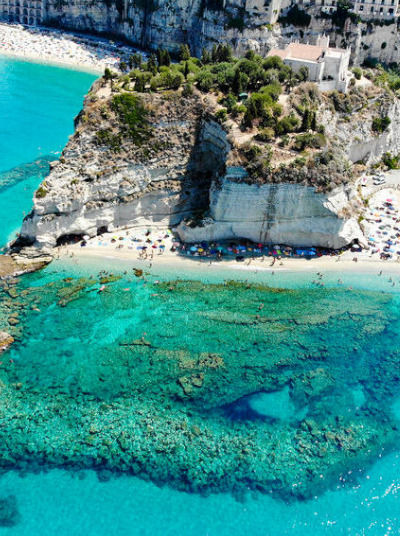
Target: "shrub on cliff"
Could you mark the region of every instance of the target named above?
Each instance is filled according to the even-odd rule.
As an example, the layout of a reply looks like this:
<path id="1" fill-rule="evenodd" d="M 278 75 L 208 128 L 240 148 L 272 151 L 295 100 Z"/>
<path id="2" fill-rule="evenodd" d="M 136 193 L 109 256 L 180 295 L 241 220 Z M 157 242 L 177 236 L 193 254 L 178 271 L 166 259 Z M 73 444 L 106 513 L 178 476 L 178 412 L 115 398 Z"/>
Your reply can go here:
<path id="1" fill-rule="evenodd" d="M 123 126 L 123 130 L 135 143 L 139 145 L 145 141 L 150 136 L 150 126 L 148 120 L 148 112 L 144 106 L 142 100 L 136 95 L 129 93 L 123 93 L 114 96 L 112 100 L 111 108 L 116 114 Z"/>
<path id="2" fill-rule="evenodd" d="M 383 117 L 378 117 L 373 119 L 371 128 L 374 132 L 378 133 L 382 133 L 387 130 L 387 129 L 391 122 L 390 118 L 387 116 Z"/>
<path id="3" fill-rule="evenodd" d="M 278 136 L 289 133 L 295 132 L 299 128 L 300 122 L 297 116 L 291 114 L 284 117 L 279 121 L 277 122 L 276 126 L 275 131 Z"/>
<path id="4" fill-rule="evenodd" d="M 294 26 L 306 27 L 310 25 L 311 20 L 311 16 L 305 11 L 300 9 L 296 4 L 287 11 L 286 16 L 279 17 L 278 21 L 282 24 L 290 24 Z"/>
<path id="5" fill-rule="evenodd" d="M 106 129 L 100 129 L 96 134 L 96 143 L 99 145 L 104 145 L 109 146 L 112 151 L 117 152 L 121 151 L 121 136 L 118 134 L 113 134 L 112 130 Z"/>
<path id="6" fill-rule="evenodd" d="M 258 141 L 267 142 L 269 142 L 275 139 L 275 130 L 269 127 L 265 128 L 261 129 L 255 137 Z"/>
<path id="7" fill-rule="evenodd" d="M 362 76 L 362 69 L 358 67 L 354 67 L 352 70 L 353 73 L 356 80 L 360 80 Z"/>
<path id="8" fill-rule="evenodd" d="M 44 198 L 47 195 L 48 191 L 46 186 L 46 182 L 44 181 L 35 192 L 35 197 L 38 199 Z"/>
<path id="9" fill-rule="evenodd" d="M 293 148 L 298 151 L 302 151 L 307 148 L 323 148 L 326 144 L 326 140 L 323 134 L 317 134 L 305 133 L 297 136 L 294 143 Z"/>
<path id="10" fill-rule="evenodd" d="M 391 153 L 388 152 L 384 154 L 382 158 L 382 162 L 387 168 L 391 170 L 400 168 L 400 155 L 393 156 Z"/>
<path id="11" fill-rule="evenodd" d="M 189 83 L 185 85 L 182 91 L 182 96 L 186 98 L 192 96 L 193 94 L 193 88 L 192 84 L 189 84 Z"/>

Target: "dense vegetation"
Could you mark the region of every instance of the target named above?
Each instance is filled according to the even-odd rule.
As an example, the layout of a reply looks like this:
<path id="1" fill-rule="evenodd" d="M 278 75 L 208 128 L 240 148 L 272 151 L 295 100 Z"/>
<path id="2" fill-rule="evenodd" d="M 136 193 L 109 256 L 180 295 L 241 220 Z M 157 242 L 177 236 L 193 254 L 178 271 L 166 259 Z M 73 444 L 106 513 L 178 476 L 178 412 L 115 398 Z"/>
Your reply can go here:
<path id="1" fill-rule="evenodd" d="M 295 72 L 278 57 L 262 57 L 250 50 L 242 58 L 235 58 L 229 45 L 215 45 L 211 51 L 204 50 L 201 58 L 193 58 L 187 45 L 182 45 L 179 60 L 174 63 L 166 50 L 160 49 L 144 60 L 140 54 L 133 54 L 127 62 L 120 65 L 123 75 L 117 75 L 107 70 L 104 78 L 110 82 L 113 94 L 111 108 L 122 126 L 121 131 L 101 130 L 97 132 L 97 142 L 119 151 L 121 133 L 140 145 L 149 137 L 150 130 L 145 107 L 142 102 L 146 93 L 174 94 L 179 100 L 189 98 L 194 94 L 206 94 L 215 119 L 228 129 L 235 128 L 243 132 L 244 138 L 234 150 L 237 164 L 246 167 L 251 182 L 299 182 L 313 185 L 322 190 L 328 190 L 350 179 L 351 167 L 345 158 L 336 153 L 325 137 L 324 127 L 318 121 L 320 107 L 331 105 L 332 109 L 345 117 L 365 106 L 369 101 L 362 88 L 354 87 L 346 95 L 335 91 L 323 96 L 315 84 L 308 82 L 308 71 L 305 67 Z M 388 125 L 384 118 L 377 118 L 373 125 L 375 131 L 384 130 Z M 354 69 L 354 79 L 360 79 L 363 73 L 360 69 Z"/>
<path id="2" fill-rule="evenodd" d="M 182 89 L 183 96 L 190 96 L 196 88 L 204 93 L 212 93 L 218 98 L 218 102 L 221 106 L 215 117 L 222 123 L 229 117 L 240 124 L 243 130 L 255 127 L 259 128 L 258 141 L 268 141 L 275 137 L 294 132 L 304 132 L 311 129 L 316 131 L 315 111 L 311 109 L 316 103 L 309 100 L 307 104 L 299 103 L 286 116 L 279 101 L 280 96 L 306 81 L 308 77 L 308 71 L 303 67 L 297 74 L 278 57 L 270 57 L 264 58 L 250 51 L 242 58 L 234 58 L 230 46 L 222 45 L 215 46 L 211 51 L 204 50 L 201 59 L 192 57 L 188 45 L 182 45 L 180 53 L 180 62 L 172 63 L 169 53 L 165 50 L 160 49 L 149 57 L 148 61 L 144 62 L 140 54 L 132 54 L 128 64 L 124 63 L 120 66 L 126 73 L 118 81 L 126 91 L 132 89 L 140 93 Z M 114 75 L 108 70 L 104 76 L 111 81 Z M 315 145 L 313 140 L 309 146 Z"/>

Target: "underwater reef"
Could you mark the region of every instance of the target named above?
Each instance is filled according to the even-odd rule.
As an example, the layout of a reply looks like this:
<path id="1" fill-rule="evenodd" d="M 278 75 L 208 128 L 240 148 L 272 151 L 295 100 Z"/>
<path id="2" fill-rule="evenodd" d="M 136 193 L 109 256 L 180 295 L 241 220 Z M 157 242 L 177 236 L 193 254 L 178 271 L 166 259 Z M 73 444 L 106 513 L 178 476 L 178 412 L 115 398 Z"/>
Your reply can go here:
<path id="1" fill-rule="evenodd" d="M 112 473 L 128 473 L 191 492 L 206 493 L 228 491 L 239 495 L 247 490 L 256 490 L 286 499 L 306 499 L 338 483 L 348 471 L 366 467 L 399 439 L 398 422 L 390 407 L 399 394 L 400 333 L 397 297 L 391 294 L 343 289 L 278 289 L 263 285 L 230 281 L 210 284 L 194 281 L 157 281 L 141 272 L 127 276 L 65 277 L 61 274 L 41 272 L 16 280 L 3 281 L 0 293 L 0 329 L 15 341 L 0 357 L 0 467 L 26 470 L 47 467 L 96 468 L 103 479 Z"/>

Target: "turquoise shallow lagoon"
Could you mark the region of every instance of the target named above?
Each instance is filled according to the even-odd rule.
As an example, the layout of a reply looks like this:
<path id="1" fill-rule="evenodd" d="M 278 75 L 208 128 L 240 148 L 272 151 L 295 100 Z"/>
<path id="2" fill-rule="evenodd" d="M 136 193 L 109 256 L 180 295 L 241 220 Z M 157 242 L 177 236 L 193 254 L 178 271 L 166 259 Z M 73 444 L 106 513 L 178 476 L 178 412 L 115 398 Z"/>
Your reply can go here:
<path id="1" fill-rule="evenodd" d="M 154 268 L 152 274 L 134 274 L 131 264 L 92 261 L 84 262 L 57 262 L 42 272 L 24 277 L 18 284 L 0 286 L 0 328 L 12 333 L 16 342 L 0 361 L 0 522 L 7 517 L 2 500 L 11 496 L 10 526 L 0 527 L 0 535 L 59 536 L 167 535 L 220 536 L 249 534 L 260 535 L 387 535 L 400 533 L 399 497 L 400 339 L 400 295 L 389 279 L 398 282 L 398 275 L 346 274 L 340 287 L 335 274 L 326 274 L 324 290 L 312 284 L 317 274 L 230 272 L 224 268 L 206 273 L 190 269 L 176 273 L 175 268 Z M 32 104 L 21 114 L 35 124 L 47 118 L 60 135 L 50 141 L 47 128 L 38 127 L 36 141 L 25 134 L 26 125 L 14 126 L 12 114 L 7 117 L 8 133 L 0 144 L 4 172 L 60 149 L 72 127 L 72 120 L 92 76 L 50 67 L 5 61 L 10 78 L 19 74 L 14 94 L 16 108 L 25 100 L 27 87 L 30 96 L 47 94 L 54 116 Z M 26 205 L 43 169 L 36 163 L 25 176 L 17 171 L 15 186 L 0 189 L 0 207 L 11 219 L 2 221 L 1 235 L 8 238 Z M 23 144 L 17 154 L 8 141 L 20 136 Z"/>

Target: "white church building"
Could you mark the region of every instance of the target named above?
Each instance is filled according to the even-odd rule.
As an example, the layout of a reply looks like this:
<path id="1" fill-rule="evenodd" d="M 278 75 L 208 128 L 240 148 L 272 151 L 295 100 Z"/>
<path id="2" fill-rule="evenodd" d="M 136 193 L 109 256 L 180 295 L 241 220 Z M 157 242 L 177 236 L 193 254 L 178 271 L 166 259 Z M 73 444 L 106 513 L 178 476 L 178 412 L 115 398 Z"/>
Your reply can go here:
<path id="1" fill-rule="evenodd" d="M 349 77 L 348 71 L 351 51 L 350 48 L 346 49 L 332 48 L 329 47 L 329 36 L 322 35 L 318 37 L 316 45 L 302 44 L 298 42 L 292 42 L 284 49 L 272 49 L 267 56 L 277 56 L 281 58 L 283 62 L 291 67 L 294 72 L 298 72 L 301 67 L 307 67 L 309 74 L 309 80 L 317 83 L 322 91 L 338 90 L 342 92 L 346 92 L 348 87 Z"/>

